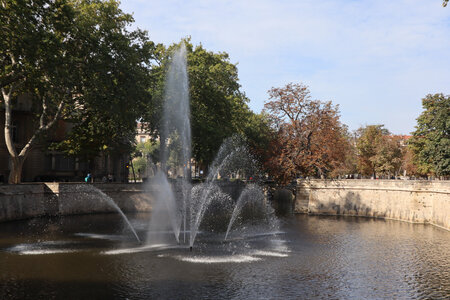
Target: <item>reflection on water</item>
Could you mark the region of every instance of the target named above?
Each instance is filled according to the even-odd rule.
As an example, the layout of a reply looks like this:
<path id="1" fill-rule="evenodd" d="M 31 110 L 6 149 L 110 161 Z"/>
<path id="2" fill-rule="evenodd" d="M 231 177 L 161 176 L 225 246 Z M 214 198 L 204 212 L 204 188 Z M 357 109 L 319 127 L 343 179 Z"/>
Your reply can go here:
<path id="1" fill-rule="evenodd" d="M 363 218 L 294 216 L 282 220 L 282 231 L 238 238 L 226 242 L 213 235 L 200 234 L 197 248 L 191 253 L 185 245 L 159 245 L 150 247 L 136 244 L 117 215 L 96 215 L 32 220 L 0 224 L 0 299 L 51 299 L 57 298 L 80 299 L 152 299 L 156 298 L 173 299 L 292 299 L 307 298 L 342 299 L 450 299 L 450 232 L 430 226 Z M 129 216 L 140 237 L 145 237 L 147 215 Z"/>

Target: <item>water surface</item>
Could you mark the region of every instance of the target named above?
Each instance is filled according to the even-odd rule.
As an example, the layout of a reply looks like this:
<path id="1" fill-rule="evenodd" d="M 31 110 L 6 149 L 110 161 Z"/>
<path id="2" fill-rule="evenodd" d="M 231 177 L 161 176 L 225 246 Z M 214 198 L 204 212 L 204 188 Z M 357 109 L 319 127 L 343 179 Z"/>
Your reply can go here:
<path id="1" fill-rule="evenodd" d="M 174 244 L 138 245 L 127 227 L 123 225 L 119 215 L 104 215 L 77 216 L 48 219 L 36 219 L 0 224 L 0 299 L 215 299 L 299 299 L 303 298 L 332 299 L 450 299 L 450 232 L 428 225 L 413 224 L 395 221 L 345 217 L 319 217 L 298 215 L 281 219 L 281 230 L 277 232 L 246 231 L 245 237 L 234 231 L 225 243 L 222 233 L 210 234 L 200 233 L 193 252 L 189 252 L 187 246 Z M 140 237 L 145 238 L 149 215 L 141 214 L 129 216 Z"/>

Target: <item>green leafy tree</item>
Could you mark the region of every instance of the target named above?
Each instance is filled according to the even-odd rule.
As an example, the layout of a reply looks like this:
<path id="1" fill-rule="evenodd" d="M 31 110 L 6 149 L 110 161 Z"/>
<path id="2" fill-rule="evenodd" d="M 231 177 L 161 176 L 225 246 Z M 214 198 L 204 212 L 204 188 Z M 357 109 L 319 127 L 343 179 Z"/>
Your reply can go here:
<path id="1" fill-rule="evenodd" d="M 382 174 L 387 176 L 396 175 L 399 173 L 404 161 L 404 152 L 401 145 L 401 137 L 391 135 L 384 125 L 370 125 L 358 130 L 359 137 L 357 141 L 358 165 L 359 172 L 364 175 L 370 175 L 376 178 L 377 174 Z"/>
<path id="2" fill-rule="evenodd" d="M 70 25 L 75 13 L 72 7 L 64 1 L 36 0 L 38 1 L 9 0 L 0 2 L 0 38 L 2 42 L 0 46 L 0 76 L 1 100 L 4 107 L 5 120 L 4 129 L 5 142 L 11 158 L 12 168 L 8 181 L 13 184 L 21 181 L 22 166 L 32 147 L 36 145 L 41 137 L 46 134 L 62 115 L 64 111 L 66 102 L 75 98 L 75 86 L 67 83 L 74 78 L 64 57 L 74 52 L 67 44 L 71 42 Z M 13 142 L 11 127 L 15 102 L 20 94 L 29 94 L 35 102 L 33 106 L 36 117 L 35 131 L 24 146 L 18 149 Z"/>
<path id="3" fill-rule="evenodd" d="M 153 161 L 159 161 L 159 145 L 160 145 L 159 141 L 158 141 L 149 140 L 144 143 L 138 143 L 134 152 L 133 157 L 147 157 L 151 159 Z"/>
<path id="4" fill-rule="evenodd" d="M 380 174 L 388 175 L 390 177 L 393 175 L 398 175 L 402 166 L 403 162 L 404 153 L 400 144 L 400 139 L 398 136 L 382 135 L 382 142 L 378 146 L 376 150 L 376 154 L 371 159 L 375 167 L 375 171 Z"/>
<path id="5" fill-rule="evenodd" d="M 53 148 L 63 151 L 67 154 L 91 158 L 103 151 L 129 151 L 134 134 L 135 121 L 142 110 L 142 103 L 150 97 L 147 89 L 149 68 L 154 46 L 148 39 L 146 33 L 138 30 L 131 31 L 127 29 L 133 20 L 131 16 L 122 12 L 117 1 L 85 0 L 68 1 L 64 0 L 41 0 L 35 1 L 14 0 L 0 2 L 2 11 L 0 20 L 2 45 L 0 81 L 5 112 L 5 139 L 13 164 L 9 183 L 20 183 L 22 165 L 31 148 L 40 142 L 60 118 L 72 123 L 73 129 L 68 138 Z M 36 130 L 23 149 L 16 149 L 11 139 L 11 123 L 14 101 L 21 94 L 30 94 L 34 102 L 32 111 L 36 116 Z"/>
<path id="6" fill-rule="evenodd" d="M 142 179 L 143 178 L 145 173 L 146 173 L 147 167 L 147 161 L 145 157 L 137 157 L 132 160 L 133 166 L 137 175 L 138 179 Z M 133 174 L 128 174 L 131 175 Z"/>
<path id="7" fill-rule="evenodd" d="M 188 57 L 188 61 L 192 116 L 191 120 L 193 137 L 193 155 L 196 160 L 207 165 L 212 161 L 222 142 L 226 138 L 237 132 L 240 132 L 244 124 L 242 124 L 243 116 L 248 110 L 247 104 L 248 100 L 244 94 L 240 91 L 237 66 L 229 61 L 229 56 L 225 53 L 214 53 L 206 50 L 201 45 L 194 48 Z"/>
<path id="8" fill-rule="evenodd" d="M 378 150 L 380 146 L 383 142 L 383 135 L 389 134 L 388 130 L 384 128 L 384 125 L 370 125 L 363 128 L 358 129 L 357 134 L 359 137 L 356 145 L 358 152 L 358 169 L 361 174 L 366 175 L 372 175 L 375 179 L 377 171 L 377 166 L 374 158 L 377 154 Z"/>
<path id="9" fill-rule="evenodd" d="M 70 155 L 75 155 L 89 158 L 93 158 L 101 152 L 130 152 L 134 140 L 136 120 L 141 116 L 144 105 L 148 102 L 151 97 L 148 90 L 149 72 L 153 58 L 154 44 L 148 40 L 147 33 L 139 30 L 129 32 L 127 28 L 133 21 L 131 15 L 125 14 L 119 9 L 119 3 L 115 1 L 76 1 L 75 6 L 79 13 L 75 21 L 76 27 L 75 36 L 77 40 L 79 61 L 77 65 L 80 76 L 80 99 L 76 102 L 71 114 L 65 118 L 72 122 L 75 126 L 66 140 L 55 147 Z"/>
<path id="10" fill-rule="evenodd" d="M 147 177 L 150 171 L 155 171 L 155 164 L 159 159 L 159 147 L 160 149 L 159 141 L 149 140 L 144 143 L 138 143 L 136 146 L 134 151 L 132 155 L 133 159 L 134 168 L 138 171 L 140 177 Z M 152 167 L 154 170 L 148 170 L 148 167 Z"/>
<path id="11" fill-rule="evenodd" d="M 271 152 L 269 151 L 270 145 L 276 137 L 276 131 L 271 127 L 271 123 L 269 117 L 266 113 L 256 114 L 250 111 L 249 111 L 247 116 L 242 119 L 244 126 L 242 135 L 245 136 L 247 142 L 253 155 L 259 162 L 262 167 L 270 158 Z"/>
<path id="12" fill-rule="evenodd" d="M 450 97 L 442 94 L 429 94 L 422 101 L 424 111 L 418 116 L 416 129 L 413 133 L 413 137 L 410 139 L 409 144 L 414 154 L 414 161 L 420 174 L 434 174 L 438 176 L 450 176 Z"/>

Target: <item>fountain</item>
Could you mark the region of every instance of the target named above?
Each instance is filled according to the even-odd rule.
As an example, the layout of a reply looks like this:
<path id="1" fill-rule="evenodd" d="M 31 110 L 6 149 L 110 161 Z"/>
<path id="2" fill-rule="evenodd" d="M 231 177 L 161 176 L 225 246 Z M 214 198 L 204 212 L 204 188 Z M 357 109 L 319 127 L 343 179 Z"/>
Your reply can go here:
<path id="1" fill-rule="evenodd" d="M 248 176 L 255 180 L 259 177 L 257 164 L 250 154 L 242 138 L 235 136 L 226 140 L 220 148 L 206 178 L 205 182 L 192 187 L 190 180 L 191 137 L 190 124 L 189 91 L 185 46 L 182 42 L 172 55 L 172 59 L 166 76 L 165 95 L 161 135 L 162 155 L 161 163 L 162 169 L 151 182 L 152 189 L 156 191 L 156 201 L 150 220 L 147 244 L 154 244 L 166 243 L 170 241 L 164 233 L 170 231 L 175 237 L 176 244 L 180 244 L 180 232 L 183 232 L 183 243 L 187 243 L 185 233 L 189 233 L 189 248 L 192 249 L 201 225 L 204 221 L 216 231 L 223 231 L 226 239 L 234 222 L 245 206 L 265 203 L 263 194 L 260 187 L 255 184 L 245 190 L 239 199 L 234 199 L 220 188 L 218 184 L 219 177 L 242 176 Z M 183 171 L 176 182 L 170 184 L 167 175 L 167 168 L 169 160 L 173 169 Z M 264 209 L 265 214 L 271 214 L 270 210 Z"/>
<path id="2" fill-rule="evenodd" d="M 190 179 L 188 172 L 191 154 L 191 139 L 189 97 L 188 79 L 186 63 L 186 49 L 183 42 L 178 49 L 174 53 L 167 74 L 165 89 L 165 98 L 162 121 L 161 140 L 162 151 L 161 160 L 162 170 L 159 171 L 151 183 L 157 191 L 157 195 L 149 227 L 148 243 L 160 243 L 161 235 L 155 239 L 155 232 L 171 227 L 178 244 L 182 224 L 184 236 L 186 232 L 186 218 L 191 188 Z M 168 181 L 166 168 L 169 158 L 178 168 L 182 168 L 183 174 L 179 182 L 180 192 L 176 195 Z"/>
<path id="3" fill-rule="evenodd" d="M 212 262 L 259 261 L 261 256 L 285 256 L 287 251 L 283 241 L 276 237 L 280 233 L 278 221 L 274 216 L 273 210 L 265 199 L 264 193 L 258 184 L 261 178 L 260 169 L 247 148 L 244 139 L 238 135 L 227 138 L 220 147 L 203 183 L 192 185 L 190 176 L 191 142 L 188 75 L 186 61 L 186 47 L 182 44 L 172 55 L 172 59 L 167 74 L 161 133 L 161 168 L 148 183 L 153 194 L 152 211 L 143 222 L 130 221 L 115 202 L 103 192 L 91 185 L 78 185 L 78 190 L 83 196 L 76 201 L 96 201 L 100 204 L 105 202 L 117 211 L 138 242 L 139 246 L 124 238 L 121 245 L 101 252 L 102 255 L 115 255 L 166 250 L 168 255 L 181 249 L 193 249 L 195 243 L 199 253 L 210 253 L 205 257 L 187 257 L 183 255 L 172 255 L 175 259 Z M 27 243 L 12 247 L 7 250 L 15 253 L 42 254 L 73 252 L 77 246 L 65 247 L 76 243 L 61 241 L 52 241 L 48 244 L 39 242 Z M 76 232 L 72 235 L 76 240 L 80 238 L 102 239 L 110 241 L 120 240 L 120 236 L 91 232 L 89 225 L 84 232 Z M 172 169 L 177 179 L 168 178 L 168 166 Z M 251 180 L 250 184 L 245 184 L 240 179 Z M 144 237 L 145 241 L 141 244 L 139 236 Z M 66 201 L 69 206 L 75 202 Z M 235 183 L 230 179 L 239 179 Z M 267 234 L 273 237 L 266 239 Z M 260 251 L 265 247 L 267 251 Z"/>
<path id="4" fill-rule="evenodd" d="M 120 208 L 114 201 L 112 198 L 107 195 L 102 191 L 94 186 L 89 184 L 84 184 L 76 186 L 76 192 L 84 196 L 84 199 L 87 199 L 91 201 L 100 201 L 100 202 L 104 201 L 118 213 L 121 217 L 123 221 L 127 224 L 127 228 L 131 231 L 139 244 L 142 243 L 138 235 L 129 220 Z"/>

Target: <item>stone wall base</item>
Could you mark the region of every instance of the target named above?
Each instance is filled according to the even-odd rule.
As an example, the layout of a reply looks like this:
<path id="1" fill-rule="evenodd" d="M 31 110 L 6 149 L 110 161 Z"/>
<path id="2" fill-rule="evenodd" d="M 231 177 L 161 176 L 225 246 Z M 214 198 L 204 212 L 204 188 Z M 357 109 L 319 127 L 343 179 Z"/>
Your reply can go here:
<path id="1" fill-rule="evenodd" d="M 297 183 L 297 193 L 294 211 L 298 213 L 305 212 L 305 207 L 308 214 L 316 214 L 341 215 L 371 217 L 393 219 L 417 223 L 429 223 L 450 230 L 450 181 L 415 181 L 381 180 L 300 180 Z"/>

